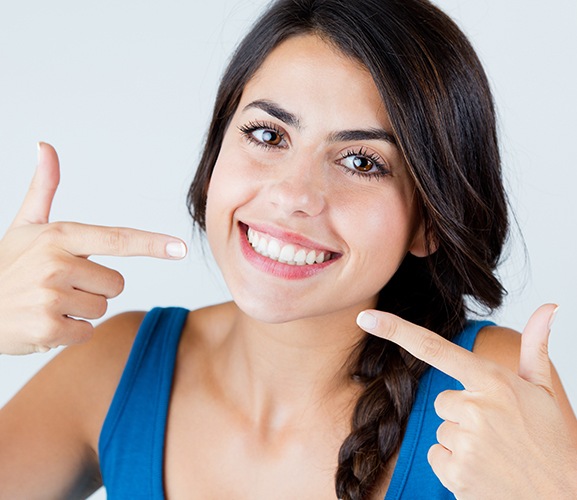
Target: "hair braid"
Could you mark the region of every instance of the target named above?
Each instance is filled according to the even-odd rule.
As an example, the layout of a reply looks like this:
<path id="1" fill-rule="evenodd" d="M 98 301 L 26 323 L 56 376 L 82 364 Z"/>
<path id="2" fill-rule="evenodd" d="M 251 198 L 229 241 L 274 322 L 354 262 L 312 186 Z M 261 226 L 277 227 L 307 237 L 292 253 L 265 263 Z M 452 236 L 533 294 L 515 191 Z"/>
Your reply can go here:
<path id="1" fill-rule="evenodd" d="M 336 475 L 336 490 L 339 498 L 345 500 L 360 500 L 366 498 L 372 491 L 382 476 L 386 464 L 398 450 L 410 411 L 414 393 L 422 366 L 417 366 L 416 372 L 411 371 L 401 355 L 397 346 L 375 336 L 367 336 L 362 343 L 357 372 L 353 376 L 365 385 L 365 390 L 359 398 L 352 419 L 352 431 L 342 444 L 339 454 L 339 464 Z"/>

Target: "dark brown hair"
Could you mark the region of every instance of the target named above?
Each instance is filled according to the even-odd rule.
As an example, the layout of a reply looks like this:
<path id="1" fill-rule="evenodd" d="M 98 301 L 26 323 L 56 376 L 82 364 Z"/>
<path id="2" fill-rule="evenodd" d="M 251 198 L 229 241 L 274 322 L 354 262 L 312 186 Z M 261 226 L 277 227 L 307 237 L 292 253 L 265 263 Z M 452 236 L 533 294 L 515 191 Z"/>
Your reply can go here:
<path id="1" fill-rule="evenodd" d="M 493 101 L 485 73 L 470 43 L 451 19 L 426 0 L 277 0 L 267 9 L 237 48 L 221 81 L 202 157 L 188 196 L 188 206 L 195 223 L 204 230 L 207 187 L 228 125 L 237 107 L 246 84 L 277 45 L 290 37 L 303 34 L 315 34 L 368 69 L 387 109 L 395 136 L 416 186 L 418 206 L 432 254 L 425 258 L 407 256 L 396 273 L 380 292 L 377 308 L 396 314 L 451 339 L 464 327 L 468 299 L 489 310 L 501 304 L 504 290 L 495 273 L 508 229 L 507 200 L 503 189 Z M 354 410 L 350 434 L 341 446 L 336 474 L 336 493 L 341 499 L 364 499 L 378 486 L 387 462 L 399 448 L 419 379 L 428 367 L 393 344 L 368 334 L 353 353 L 351 376 L 365 386 Z"/>

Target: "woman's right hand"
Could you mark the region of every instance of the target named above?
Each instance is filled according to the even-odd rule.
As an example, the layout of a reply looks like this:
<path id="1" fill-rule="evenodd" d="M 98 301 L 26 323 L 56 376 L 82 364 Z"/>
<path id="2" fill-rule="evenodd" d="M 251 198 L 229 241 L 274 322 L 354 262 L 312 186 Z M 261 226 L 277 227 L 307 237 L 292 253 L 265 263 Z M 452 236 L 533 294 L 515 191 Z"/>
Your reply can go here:
<path id="1" fill-rule="evenodd" d="M 52 146 L 40 142 L 38 167 L 19 212 L 0 243 L 0 354 L 23 354 L 46 351 L 57 346 L 84 342 L 91 338 L 94 328 L 88 320 L 101 318 L 107 310 L 107 300 L 120 294 L 124 286 L 124 280 L 120 273 L 88 260 L 89 255 L 134 256 L 147 256 L 168 259 L 180 259 L 186 255 L 186 245 L 178 238 L 134 229 L 96 226 L 67 222 L 48 223 L 50 209 L 59 181 L 59 164 L 56 152 Z"/>

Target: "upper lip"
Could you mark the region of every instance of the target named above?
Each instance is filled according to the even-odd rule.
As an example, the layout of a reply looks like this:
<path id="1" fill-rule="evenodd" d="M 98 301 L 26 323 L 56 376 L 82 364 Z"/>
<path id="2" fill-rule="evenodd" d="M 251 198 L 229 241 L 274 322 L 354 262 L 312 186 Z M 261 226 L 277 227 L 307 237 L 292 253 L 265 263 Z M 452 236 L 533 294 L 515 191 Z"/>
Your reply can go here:
<path id="1" fill-rule="evenodd" d="M 267 224 L 253 223 L 239 221 L 241 225 L 249 227 L 256 231 L 270 236 L 285 243 L 293 244 L 314 250 L 328 252 L 338 255 L 340 253 L 324 245 L 294 232 Z"/>

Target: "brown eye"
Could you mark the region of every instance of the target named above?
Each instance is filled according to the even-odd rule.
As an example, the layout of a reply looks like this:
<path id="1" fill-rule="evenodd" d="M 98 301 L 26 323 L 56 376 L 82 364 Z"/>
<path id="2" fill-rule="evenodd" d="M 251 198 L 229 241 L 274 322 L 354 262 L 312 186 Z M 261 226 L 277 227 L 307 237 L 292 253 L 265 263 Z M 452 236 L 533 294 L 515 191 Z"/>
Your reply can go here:
<path id="1" fill-rule="evenodd" d="M 374 167 L 374 163 L 369 159 L 365 157 L 361 156 L 353 156 L 351 162 L 353 167 L 357 170 L 361 172 L 369 172 Z"/>
<path id="2" fill-rule="evenodd" d="M 280 144 L 282 140 L 282 135 L 273 130 L 267 129 L 259 129 L 254 131 L 253 130 L 253 135 L 259 140 L 267 144 L 275 146 Z M 260 134 L 260 138 L 258 137 Z"/>
<path id="3" fill-rule="evenodd" d="M 342 154 L 337 163 L 344 169 L 345 173 L 353 175 L 358 175 L 367 179 L 386 177 L 390 172 L 384 160 L 377 154 L 369 151 L 364 147 L 358 150 L 348 150 Z"/>

